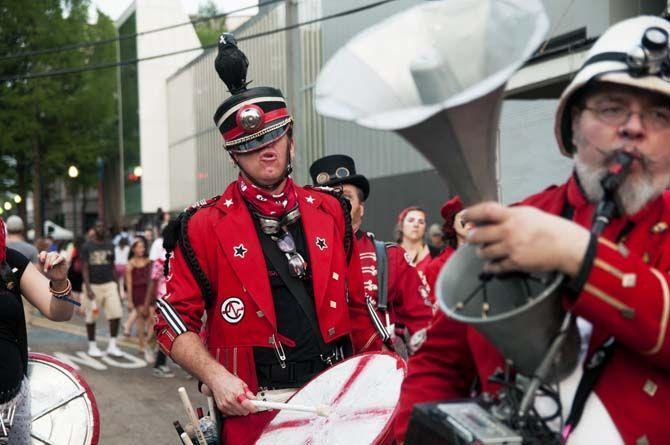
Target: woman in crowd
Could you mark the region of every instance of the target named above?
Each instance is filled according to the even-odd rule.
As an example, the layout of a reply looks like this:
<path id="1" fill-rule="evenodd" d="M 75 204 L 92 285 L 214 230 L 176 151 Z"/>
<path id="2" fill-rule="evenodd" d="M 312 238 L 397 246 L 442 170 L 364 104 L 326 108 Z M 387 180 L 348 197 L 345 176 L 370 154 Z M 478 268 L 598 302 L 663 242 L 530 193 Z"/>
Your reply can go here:
<path id="1" fill-rule="evenodd" d="M 124 332 L 128 332 L 131 325 L 131 317 L 136 317 L 136 326 L 139 345 L 139 353 L 144 356 L 145 342 L 146 335 L 145 330 L 148 320 L 148 313 L 141 310 L 145 303 L 151 271 L 151 262 L 148 256 L 148 250 L 146 238 L 141 237 L 137 237 L 133 242 L 131 247 L 125 274 L 126 287 L 130 296 L 128 300 L 129 310 L 131 303 L 133 310 L 126 323 Z"/>
<path id="2" fill-rule="evenodd" d="M 27 445 L 31 443 L 30 434 L 30 399 L 27 372 L 28 350 L 25 320 L 21 295 L 47 318 L 56 321 L 65 321 L 71 318 L 73 310 L 70 282 L 67 278 L 68 269 L 65 260 L 56 252 L 39 252 L 39 263 L 34 265 L 24 256 L 16 250 L 6 247 L 4 222 L 0 218 L 0 382 L 0 417 L 6 420 L 8 410 L 15 410 L 13 421 L 10 426 L 3 422 L 4 429 L 0 428 L 0 443 L 8 443 L 18 445 Z"/>
<path id="3" fill-rule="evenodd" d="M 426 212 L 420 207 L 414 205 L 403 210 L 398 216 L 396 230 L 396 242 L 401 245 L 408 255 L 408 259 L 411 263 L 422 274 L 425 268 L 432 258 L 438 255 L 438 251 L 427 244 L 425 240 L 426 226 Z"/>

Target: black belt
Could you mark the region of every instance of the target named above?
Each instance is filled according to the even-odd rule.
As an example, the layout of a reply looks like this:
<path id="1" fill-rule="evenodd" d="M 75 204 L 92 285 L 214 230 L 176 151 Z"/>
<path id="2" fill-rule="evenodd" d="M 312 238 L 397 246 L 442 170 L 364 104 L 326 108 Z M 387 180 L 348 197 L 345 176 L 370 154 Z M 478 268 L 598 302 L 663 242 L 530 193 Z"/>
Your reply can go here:
<path id="1" fill-rule="evenodd" d="M 313 376 L 326 369 L 329 365 L 320 359 L 316 359 L 307 361 L 285 362 L 286 367 L 282 367 L 280 364 L 256 365 L 257 376 L 260 387 L 270 389 L 296 388 L 302 386 L 312 379 Z"/>

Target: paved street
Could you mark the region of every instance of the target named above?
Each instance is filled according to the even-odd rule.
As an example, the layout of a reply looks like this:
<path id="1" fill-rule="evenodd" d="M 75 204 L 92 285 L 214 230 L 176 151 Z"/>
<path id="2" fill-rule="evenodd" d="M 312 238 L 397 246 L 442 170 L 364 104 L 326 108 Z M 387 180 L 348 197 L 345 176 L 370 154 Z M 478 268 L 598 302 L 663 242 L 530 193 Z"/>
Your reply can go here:
<path id="1" fill-rule="evenodd" d="M 94 392 L 101 418 L 101 434 L 99 444 L 106 445 L 141 443 L 164 444 L 180 444 L 172 423 L 175 419 L 186 424 L 186 417 L 177 393 L 177 387 L 185 386 L 194 405 L 206 408 L 206 400 L 197 392 L 196 383 L 193 379 L 187 379 L 186 374 L 173 363 L 167 362 L 176 374 L 176 378 L 159 378 L 152 376 L 152 367 L 137 355 L 137 347 L 134 343 L 121 341 L 119 346 L 128 354 L 125 358 L 113 359 L 109 358 L 93 359 L 85 354 L 87 345 L 84 325 L 81 317 L 75 315 L 69 323 L 55 323 L 40 317 L 34 317 L 30 326 L 28 336 L 31 351 L 53 355 L 78 368 Z M 98 322 L 98 342 L 101 348 L 106 348 L 107 322 Z"/>

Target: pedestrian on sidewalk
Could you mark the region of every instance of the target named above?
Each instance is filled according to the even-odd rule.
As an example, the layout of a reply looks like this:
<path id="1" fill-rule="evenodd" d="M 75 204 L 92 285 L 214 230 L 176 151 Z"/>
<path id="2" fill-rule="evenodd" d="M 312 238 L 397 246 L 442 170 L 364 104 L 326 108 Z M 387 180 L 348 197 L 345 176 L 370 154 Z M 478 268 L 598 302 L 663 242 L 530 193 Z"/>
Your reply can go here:
<path id="1" fill-rule="evenodd" d="M 140 355 L 144 355 L 146 342 L 145 341 L 146 336 L 145 329 L 147 327 L 149 315 L 148 311 L 142 310 L 145 305 L 147 290 L 150 278 L 151 270 L 151 262 L 148 256 L 148 251 L 146 239 L 142 237 L 137 237 L 131 247 L 128 262 L 125 273 L 125 280 L 129 295 L 129 305 L 132 300 L 133 309 L 135 316 Z M 125 332 L 129 332 L 129 326 L 127 322 Z"/>
<path id="2" fill-rule="evenodd" d="M 153 323 L 155 311 L 155 303 L 157 298 L 162 298 L 166 293 L 166 279 L 164 275 L 165 255 L 165 250 L 163 246 L 163 240 L 162 236 L 154 241 L 151 247 L 149 257 L 152 262 L 152 270 L 145 303 L 141 310 L 149 317 L 152 326 L 148 329 L 151 340 L 147 343 L 155 342 L 155 335 L 153 335 Z M 154 357 L 152 349 L 147 347 L 145 351 L 145 358 L 149 363 L 153 362 L 154 366 L 152 372 L 155 377 L 167 378 L 171 378 L 175 376 L 170 367 L 166 364 L 167 358 L 166 354 L 158 347 Z"/>
<path id="3" fill-rule="evenodd" d="M 87 332 L 89 342 L 88 353 L 91 357 L 103 357 L 103 353 L 98 347 L 95 340 L 95 325 L 99 309 L 103 309 L 106 317 L 109 322 L 109 329 L 110 337 L 107 350 L 107 354 L 117 357 L 123 356 L 123 352 L 117 347 L 117 338 L 122 312 L 122 308 L 114 271 L 114 246 L 106 237 L 106 227 L 102 221 L 96 221 L 93 230 L 93 239 L 84 244 L 81 255 L 82 265 L 82 272 L 86 296 L 83 300 Z"/>

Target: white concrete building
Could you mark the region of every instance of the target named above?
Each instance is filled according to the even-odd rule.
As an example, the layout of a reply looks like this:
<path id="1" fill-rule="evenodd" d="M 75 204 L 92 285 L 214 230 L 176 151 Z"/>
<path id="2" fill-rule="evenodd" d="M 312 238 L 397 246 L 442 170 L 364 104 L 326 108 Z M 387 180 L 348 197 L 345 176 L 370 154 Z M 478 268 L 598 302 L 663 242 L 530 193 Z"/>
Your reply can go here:
<path id="1" fill-rule="evenodd" d="M 167 127 L 167 102 L 166 79 L 200 54 L 202 50 L 198 49 L 147 61 L 119 68 L 119 84 L 121 101 L 122 131 L 123 136 L 121 150 L 123 160 L 119 175 L 123 175 L 124 193 L 122 212 L 127 214 L 154 213 L 157 207 L 170 208 Z M 189 22 L 189 17 L 179 0 L 135 0 L 115 23 L 120 35 L 137 33 L 137 38 L 120 41 L 120 60 L 144 59 L 165 54 L 197 48 L 201 45 L 193 26 L 189 24 L 157 32 L 146 33 L 150 31 Z M 129 181 L 128 177 L 134 178 L 137 166 L 141 166 L 141 180 Z"/>

